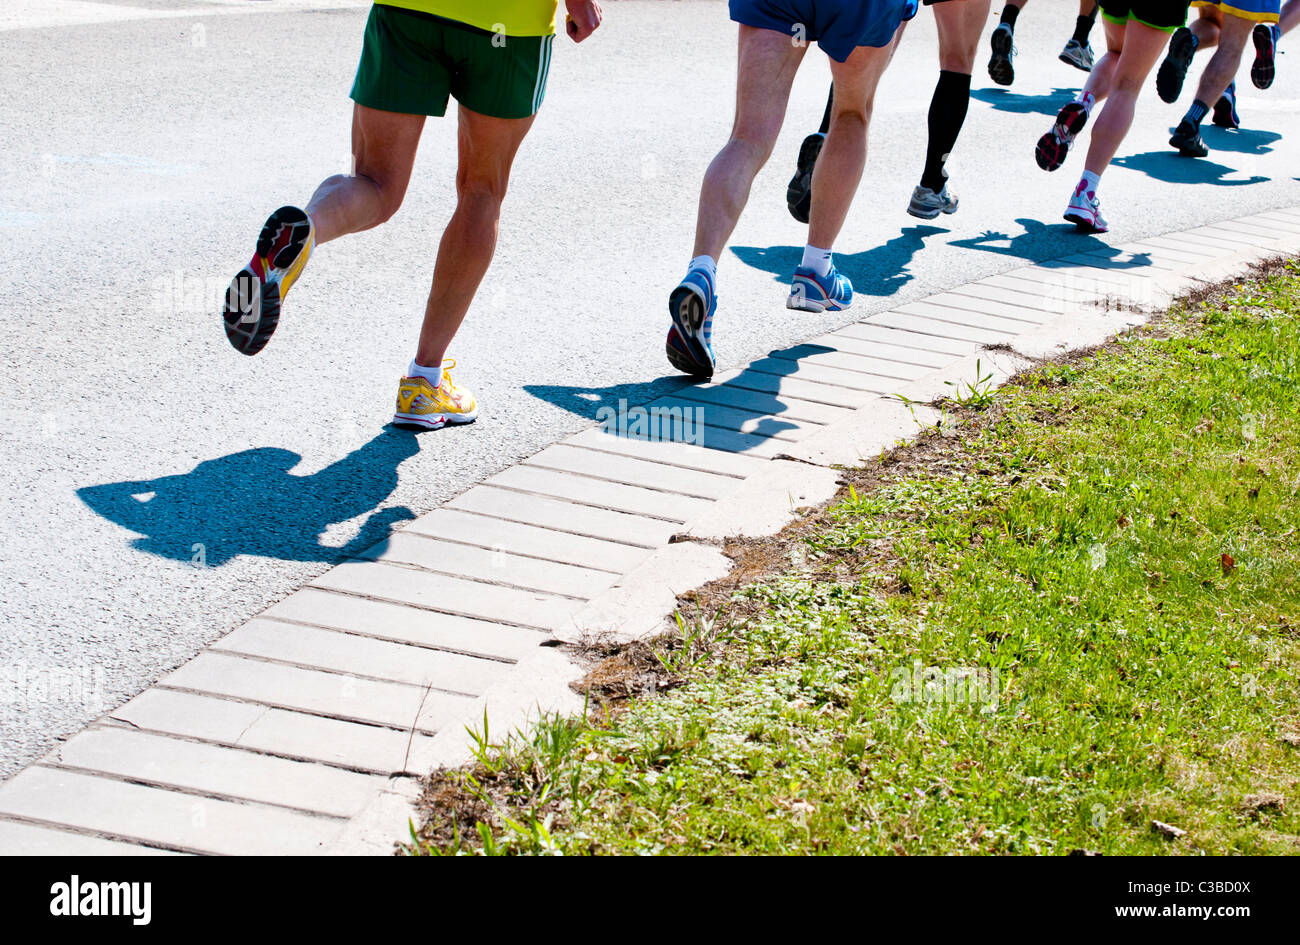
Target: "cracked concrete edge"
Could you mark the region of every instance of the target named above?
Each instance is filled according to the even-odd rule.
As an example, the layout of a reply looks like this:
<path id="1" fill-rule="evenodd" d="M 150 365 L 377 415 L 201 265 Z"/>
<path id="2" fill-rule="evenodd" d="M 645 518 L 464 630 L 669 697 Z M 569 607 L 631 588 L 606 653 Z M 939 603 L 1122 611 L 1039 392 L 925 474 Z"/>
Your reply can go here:
<path id="1" fill-rule="evenodd" d="M 746 479 L 739 489 L 713 504 L 707 512 L 686 526 L 685 534 L 700 540 L 720 542 L 731 537 L 761 537 L 777 533 L 796 517 L 798 509 L 822 504 L 834 496 L 838 488 L 839 474 L 824 465 L 811 465 L 811 460 L 802 462 L 778 457 L 772 459 L 760 472 Z M 861 414 L 863 408 L 854 412 L 854 416 Z M 798 444 L 791 451 L 798 451 Z"/>
<path id="2" fill-rule="evenodd" d="M 460 722 L 441 729 L 423 751 L 413 752 L 406 765 L 407 774 L 393 776 L 384 790 L 346 824 L 342 831 L 320 849 L 324 855 L 392 855 L 399 843 L 410 842 L 409 823 L 420 824 L 418 804 L 422 791 L 422 776 L 433 771 L 467 764 L 474 759 L 474 739 L 471 730 L 483 735 L 483 719 L 489 720 L 487 733 L 493 744 L 501 744 L 506 738 L 529 731 L 543 716 L 557 714 L 572 716 L 583 711 L 584 700 L 570 686 L 584 675 L 580 667 L 556 646 L 540 646 L 476 700 Z"/>
<path id="3" fill-rule="evenodd" d="M 1044 359 L 1096 345 L 1146 321 L 1185 292 L 1247 273 L 1251 266 L 1273 257 L 1300 254 L 1300 236 L 1287 236 L 1267 249 L 1240 253 L 1197 269 L 1195 274 L 1174 272 L 1106 290 L 1103 303 L 1074 301 L 1074 307 L 1003 346 L 987 348 L 952 363 L 862 407 L 774 457 L 770 464 L 697 520 L 686 524 L 682 535 L 694 540 L 676 541 L 654 552 L 647 560 L 575 614 L 570 627 L 554 635 L 554 641 L 576 643 L 596 637 L 627 641 L 645 638 L 666 627 L 680 595 L 727 575 L 733 563 L 717 547 L 702 542 L 775 534 L 794 518 L 797 507 L 821 505 L 833 498 L 841 481 L 835 468 L 868 459 L 885 450 L 908 443 L 942 417 L 929 403 L 952 393 L 952 384 L 980 383 L 993 390 Z M 571 686 L 584 672 L 564 651 L 548 645 L 524 660 L 476 701 L 470 719 L 487 717 L 493 733 L 523 734 L 546 713 L 577 714 L 584 702 Z M 342 855 L 391 854 L 397 843 L 409 840 L 408 821 L 418 821 L 419 779 L 402 775 L 391 780 L 388 787 L 321 852 Z M 473 759 L 469 730 L 454 726 L 440 732 L 419 758 L 410 758 L 408 771 L 429 771 L 463 764 Z"/>
<path id="4" fill-rule="evenodd" d="M 725 576 L 731 570 L 732 562 L 718 547 L 693 541 L 677 541 L 659 549 L 615 585 L 591 601 L 574 615 L 568 628 L 555 634 L 556 638 L 571 643 L 580 643 L 593 638 L 623 642 L 646 638 L 667 627 L 667 621 L 676 610 L 678 597 L 683 593 Z"/>

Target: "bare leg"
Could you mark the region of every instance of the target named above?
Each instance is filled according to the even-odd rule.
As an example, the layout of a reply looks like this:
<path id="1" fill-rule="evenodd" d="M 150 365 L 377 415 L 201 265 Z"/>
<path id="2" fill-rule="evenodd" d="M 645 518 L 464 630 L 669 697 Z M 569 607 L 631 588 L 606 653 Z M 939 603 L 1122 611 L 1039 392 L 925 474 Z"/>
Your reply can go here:
<path id="1" fill-rule="evenodd" d="M 1242 57 L 1254 29 L 1254 22 L 1237 16 L 1226 15 L 1219 30 L 1217 49 L 1205 67 L 1198 88 L 1196 98 L 1208 106 L 1213 106 L 1223 94 L 1233 79 L 1241 63 Z"/>
<path id="2" fill-rule="evenodd" d="M 739 52 L 736 112 L 730 139 L 710 164 L 703 181 L 698 208 L 694 256 L 706 255 L 718 260 L 746 204 L 754 178 L 770 156 L 783 123 L 793 80 L 807 47 L 794 44 L 789 36 L 780 32 L 741 25 L 739 29 Z"/>
<path id="3" fill-rule="evenodd" d="M 458 132 L 457 207 L 441 239 L 415 361 L 424 368 L 438 366 L 464 318 L 493 257 L 496 246 L 501 206 L 507 191 L 513 160 L 534 119 L 497 119 L 480 114 L 460 106 Z"/>
<path id="4" fill-rule="evenodd" d="M 963 0 L 963 2 L 938 4 L 933 7 L 938 32 L 939 46 L 939 66 L 941 70 L 969 75 L 973 72 L 982 30 L 990 12 L 992 0 Z"/>
<path id="5" fill-rule="evenodd" d="M 1281 10 L 1280 30 L 1282 34 L 1290 33 L 1300 22 L 1300 0 L 1288 0 Z"/>
<path id="6" fill-rule="evenodd" d="M 306 209 L 314 224 L 316 244 L 321 244 L 343 235 L 368 229 L 387 221 L 400 206 L 408 185 L 420 137 L 426 116 L 381 111 L 354 104 L 352 131 L 353 174 L 332 176 L 319 185 Z"/>
<path id="7" fill-rule="evenodd" d="M 1101 103 L 1110 93 L 1113 84 L 1117 66 L 1120 60 L 1124 43 L 1125 25 L 1105 21 L 1105 36 L 1108 50 L 1095 64 L 1084 87 L 1084 92 L 1091 94 L 1097 104 Z"/>
<path id="8" fill-rule="evenodd" d="M 844 63 L 830 62 L 834 86 L 834 111 L 829 132 L 814 171 L 808 242 L 814 246 L 831 249 L 842 227 L 859 184 L 866 159 L 868 130 L 877 85 L 892 57 L 899 41 L 897 36 L 887 47 L 858 47 Z"/>
<path id="9" fill-rule="evenodd" d="M 1217 9 L 1202 7 L 1198 9 L 1198 17 L 1189 27 L 1196 36 L 1198 41 L 1198 50 L 1208 49 L 1218 45 L 1220 39 L 1221 15 Z"/>
<path id="10" fill-rule="evenodd" d="M 1107 22 L 1108 45 L 1111 41 L 1111 28 L 1122 29 L 1121 47 L 1110 81 L 1109 96 L 1092 130 L 1085 167 L 1087 171 L 1100 176 L 1113 159 L 1132 124 L 1137 98 L 1151 71 L 1165 50 L 1169 34 L 1131 20 L 1123 28 Z"/>

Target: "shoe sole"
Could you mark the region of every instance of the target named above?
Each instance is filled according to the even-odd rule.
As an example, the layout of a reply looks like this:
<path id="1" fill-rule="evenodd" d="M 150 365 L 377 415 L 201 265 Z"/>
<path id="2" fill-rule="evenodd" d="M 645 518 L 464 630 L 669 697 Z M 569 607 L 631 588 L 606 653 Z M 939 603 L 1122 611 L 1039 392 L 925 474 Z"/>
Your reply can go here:
<path id="1" fill-rule="evenodd" d="M 301 273 L 314 249 L 314 231 L 305 212 L 295 207 L 281 207 L 268 218 L 258 237 L 255 256 L 262 259 L 267 278 L 260 278 L 254 270 L 251 262 L 236 275 L 228 287 L 223 308 L 223 320 L 227 337 L 234 348 L 249 357 L 263 350 L 278 325 L 283 298 Z M 276 245 L 283 239 L 284 244 L 277 252 Z"/>
<path id="2" fill-rule="evenodd" d="M 697 352 L 693 349 L 702 347 L 696 336 L 707 316 L 702 300 L 698 294 L 689 288 L 679 286 L 670 293 L 669 303 L 670 317 L 689 353 L 684 353 L 665 343 L 665 350 L 670 364 L 678 370 L 689 375 L 701 377 L 711 377 L 715 367 L 707 357 L 697 357 Z"/>
<path id="3" fill-rule="evenodd" d="M 427 416 L 420 416 L 396 413 L 391 421 L 394 426 L 426 430 L 435 430 L 443 428 L 448 422 L 447 416 L 442 414 Z"/>
<path id="4" fill-rule="evenodd" d="M 1276 69 L 1275 62 L 1276 47 L 1273 42 L 1271 30 L 1263 24 L 1256 24 L 1252 34 L 1257 57 L 1251 68 L 1251 79 L 1255 87 L 1262 90 L 1267 89 L 1274 83 Z"/>
<path id="5" fill-rule="evenodd" d="M 1171 38 L 1169 51 L 1159 67 L 1156 83 L 1158 94 L 1162 101 L 1172 104 L 1179 98 L 1195 51 L 1194 36 L 1189 29 L 1183 27 Z"/>
<path id="6" fill-rule="evenodd" d="M 919 206 L 914 203 L 909 202 L 906 212 L 914 217 L 927 220 L 931 220 L 935 219 L 942 214 L 947 215 L 951 215 L 957 212 L 960 204 L 954 204 L 936 208 L 924 207 Z"/>
<path id="7" fill-rule="evenodd" d="M 1052 129 L 1040 138 L 1035 149 L 1035 159 L 1041 169 L 1051 172 L 1059 169 L 1064 163 L 1075 138 L 1086 126 L 1089 115 L 1082 105 L 1072 102 L 1062 108 Z"/>
<path id="8" fill-rule="evenodd" d="M 1064 219 L 1068 222 L 1073 223 L 1080 231 L 1092 234 L 1108 232 L 1108 227 L 1100 227 L 1087 218 L 1080 215 L 1068 212 L 1064 214 Z"/>
<path id="9" fill-rule="evenodd" d="M 792 286 L 792 292 L 788 295 L 786 305 L 787 309 L 819 314 L 827 312 L 837 312 L 847 310 L 852 303 L 845 304 L 829 299 L 825 301 L 811 298 L 804 293 L 795 292 Z"/>
<path id="10" fill-rule="evenodd" d="M 1058 57 L 1060 61 L 1072 66 L 1077 69 L 1089 74 L 1092 70 L 1092 65 L 1087 65 L 1075 59 L 1063 51 Z"/>
<path id="11" fill-rule="evenodd" d="M 825 140 L 825 135 L 817 132 L 805 138 L 801 145 L 797 163 L 797 169 L 787 188 L 787 207 L 793 218 L 804 225 L 809 222 L 811 198 L 811 176 Z"/>
<path id="12" fill-rule="evenodd" d="M 992 55 L 988 64 L 988 72 L 991 79 L 996 83 L 1003 86 L 1011 86 L 1014 81 L 1014 68 L 1011 61 L 1013 38 L 1001 30 L 995 30 L 991 38 Z"/>

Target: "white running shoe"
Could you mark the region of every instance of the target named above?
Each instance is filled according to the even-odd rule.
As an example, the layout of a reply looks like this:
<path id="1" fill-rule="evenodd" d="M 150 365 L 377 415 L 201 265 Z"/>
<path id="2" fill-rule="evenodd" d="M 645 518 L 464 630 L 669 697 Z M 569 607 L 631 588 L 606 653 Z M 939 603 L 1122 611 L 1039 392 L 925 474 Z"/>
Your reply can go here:
<path id="1" fill-rule="evenodd" d="M 959 200 L 955 194 L 949 194 L 946 184 L 938 193 L 927 187 L 919 185 L 915 187 L 906 211 L 912 216 L 924 219 L 934 219 L 941 214 L 953 214 L 958 210 Z"/>
<path id="2" fill-rule="evenodd" d="M 1108 224 L 1100 212 L 1100 205 L 1095 193 L 1087 191 L 1087 184 L 1081 180 L 1078 185 L 1064 215 L 1064 219 L 1075 224 L 1080 231 L 1086 233 L 1108 233 Z"/>
<path id="3" fill-rule="evenodd" d="M 1093 51 L 1089 43 L 1081 43 L 1072 37 L 1068 42 L 1059 56 L 1060 60 L 1084 72 L 1090 72 L 1095 64 Z"/>

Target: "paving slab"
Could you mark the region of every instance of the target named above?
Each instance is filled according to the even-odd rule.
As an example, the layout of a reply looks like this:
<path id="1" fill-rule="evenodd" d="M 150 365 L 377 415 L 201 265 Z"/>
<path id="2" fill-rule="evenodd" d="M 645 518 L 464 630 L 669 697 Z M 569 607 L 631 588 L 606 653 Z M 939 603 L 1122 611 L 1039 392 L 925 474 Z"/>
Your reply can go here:
<path id="1" fill-rule="evenodd" d="M 458 719 L 474 694 L 427 691 L 420 686 L 362 678 L 354 675 L 324 672 L 206 651 L 155 684 L 161 688 L 230 698 L 343 720 L 385 726 L 405 732 L 414 731 L 433 734 L 450 722 Z"/>
<path id="2" fill-rule="evenodd" d="M 434 537 L 404 529 L 358 555 L 359 558 L 408 565 L 443 574 L 586 600 L 612 583 L 613 575 L 609 573 L 507 552 L 501 546 L 494 550 L 446 542 Z"/>
<path id="3" fill-rule="evenodd" d="M 236 855 L 314 855 L 347 821 L 303 813 L 273 806 L 220 800 L 35 765 L 0 786 L 0 812 L 34 821 L 93 832 L 110 839 L 145 842 L 184 852 Z"/>
<path id="4" fill-rule="evenodd" d="M 501 518 L 506 520 L 649 549 L 664 543 L 677 529 L 677 523 L 536 495 L 480 484 L 447 503 L 450 508 Z"/>
<path id="5" fill-rule="evenodd" d="M 178 735 L 228 747 L 243 748 L 288 759 L 315 761 L 365 773 L 385 775 L 401 771 L 424 773 L 422 762 L 430 756 L 433 735 L 344 720 L 205 695 L 151 687 L 106 718 L 104 724 L 122 723 L 139 730 Z"/>
<path id="6" fill-rule="evenodd" d="M 618 436 L 595 426 L 575 434 L 562 442 L 570 445 L 637 458 L 659 463 L 704 471 L 734 478 L 745 478 L 764 466 L 764 459 L 738 452 L 668 440 L 651 440 Z M 616 569 L 623 573 L 633 565 L 621 565 Z"/>
<path id="7" fill-rule="evenodd" d="M 259 616 L 213 644 L 212 651 L 260 658 L 302 667 L 403 683 L 419 687 L 430 685 L 442 691 L 479 694 L 512 666 L 510 662 L 469 656 L 444 650 L 407 645 L 333 630 L 284 623 Z"/>
<path id="8" fill-rule="evenodd" d="M 502 660 L 516 660 L 536 646 L 540 635 L 538 629 L 513 626 L 384 601 L 374 600 L 306 587 L 268 609 L 262 616 L 288 623 L 299 623 L 389 640 Z M 636 561 L 646 553 L 645 549 L 637 549 Z"/>
<path id="9" fill-rule="evenodd" d="M 0 855 L 11 856 L 109 857 L 124 856 L 172 856 L 181 855 L 171 851 L 147 846 L 104 839 L 97 836 L 16 821 L 0 819 Z"/>
<path id="10" fill-rule="evenodd" d="M 561 472 L 569 472 L 622 484 L 644 487 L 683 496 L 707 500 L 719 498 L 735 488 L 736 478 L 607 452 L 587 449 L 566 444 L 556 444 L 525 460 L 524 464 Z"/>
<path id="11" fill-rule="evenodd" d="M 437 574 L 377 561 L 373 562 L 348 562 L 338 565 L 313 581 L 310 586 L 377 600 L 382 600 L 541 630 L 549 630 L 562 623 L 577 603 L 570 598 Z"/>
<path id="12" fill-rule="evenodd" d="M 846 388 L 835 384 L 828 384 L 805 378 L 764 372 L 743 368 L 726 371 L 714 377 L 718 382 L 734 388 L 775 395 L 795 397 L 803 401 L 855 409 L 872 400 L 877 395 L 872 391 Z"/>
<path id="13" fill-rule="evenodd" d="M 122 728 L 93 728 L 74 737 L 43 758 L 42 764 L 119 777 L 133 782 L 233 800 L 255 801 L 310 813 L 346 818 L 358 813 L 382 786 L 384 778 L 317 763 L 291 760 L 253 752 Z"/>

